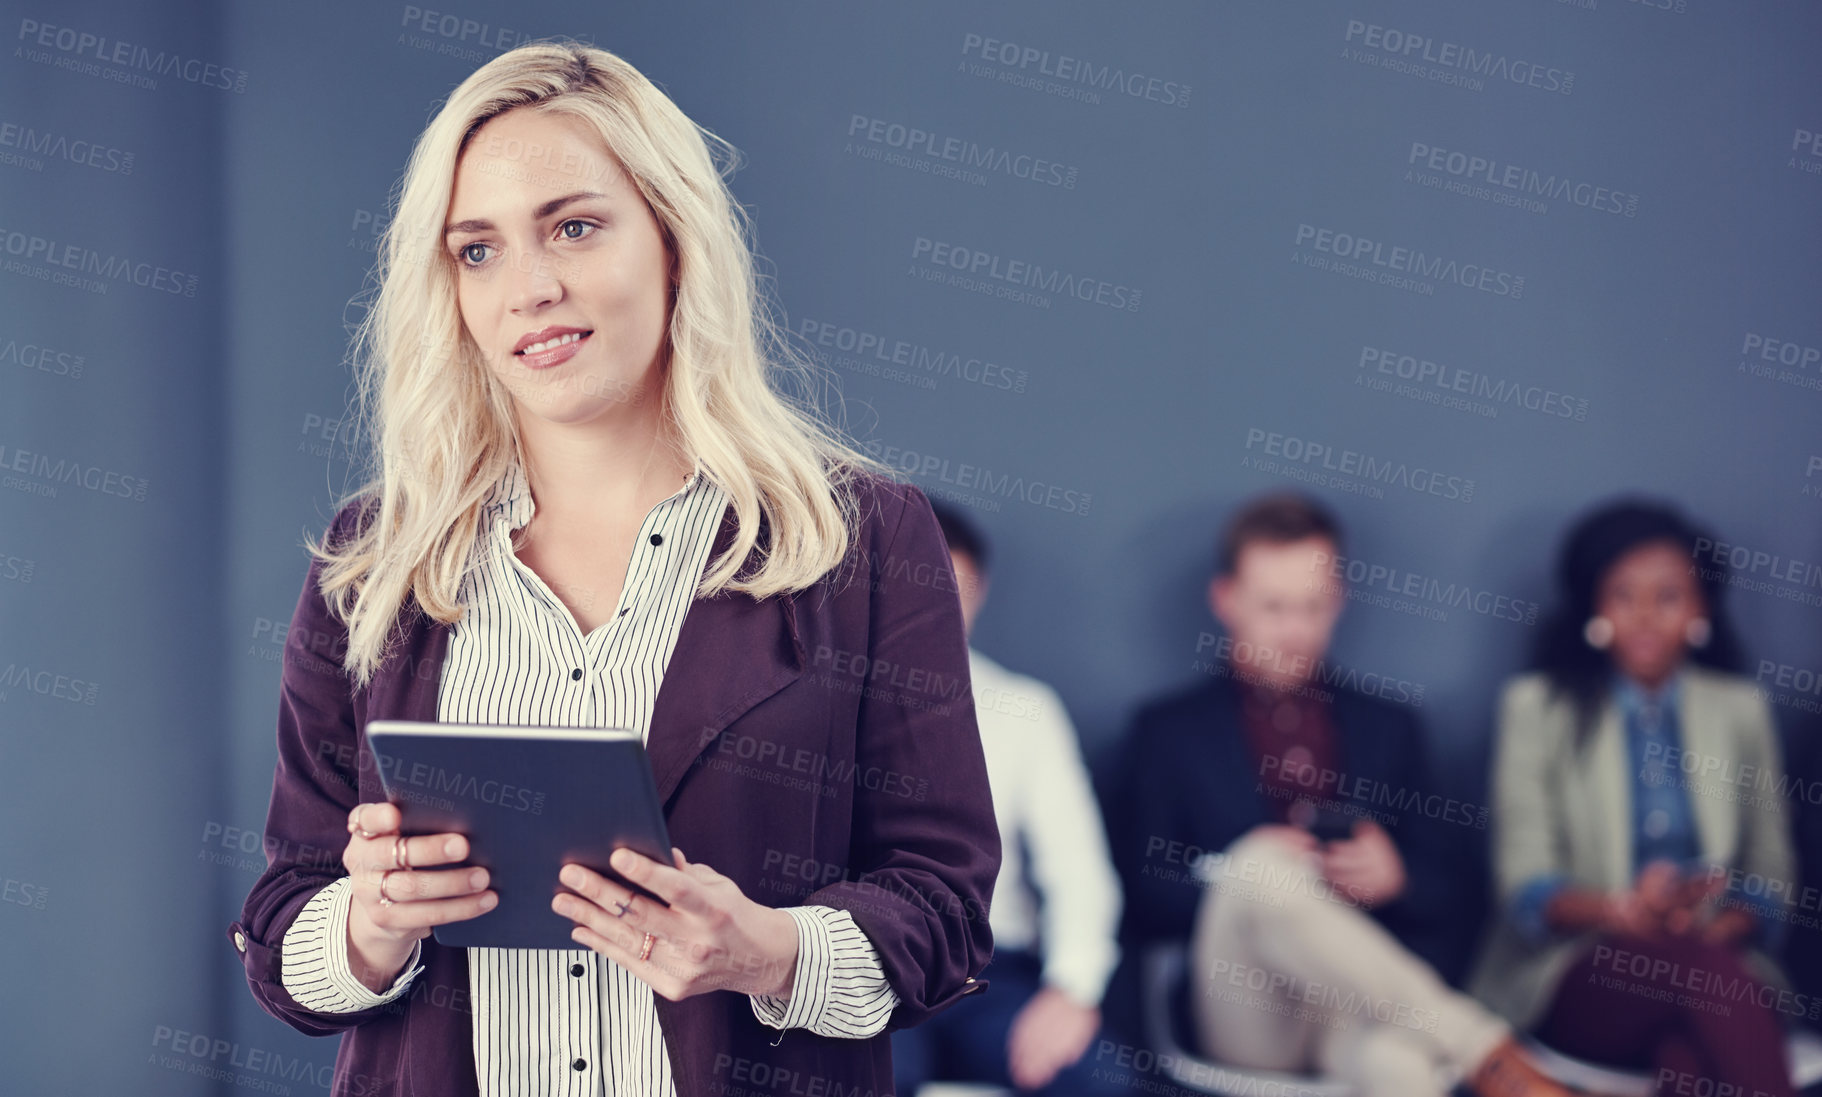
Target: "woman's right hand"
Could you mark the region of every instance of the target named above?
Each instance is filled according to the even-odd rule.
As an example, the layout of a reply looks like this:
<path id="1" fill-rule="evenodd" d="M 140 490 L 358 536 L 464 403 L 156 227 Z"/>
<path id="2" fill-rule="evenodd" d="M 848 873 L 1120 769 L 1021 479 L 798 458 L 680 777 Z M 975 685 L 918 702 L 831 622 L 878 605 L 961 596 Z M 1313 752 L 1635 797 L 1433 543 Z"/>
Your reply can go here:
<path id="1" fill-rule="evenodd" d="M 1665 929 L 1661 913 L 1650 900 L 1637 889 L 1605 894 L 1598 927 L 1611 935 L 1650 939 L 1659 936 Z"/>
<path id="2" fill-rule="evenodd" d="M 1714 889 L 1705 878 L 1688 878 L 1679 867 L 1669 861 L 1654 860 L 1641 869 L 1629 890 L 1608 895 L 1602 927 L 1609 932 L 1647 938 L 1660 935 L 1681 936 L 1696 931 L 1699 910 Z"/>
<path id="3" fill-rule="evenodd" d="M 347 824 L 351 836 L 342 858 L 353 887 L 347 929 L 349 962 L 355 976 L 377 994 L 389 986 L 403 968 L 416 942 L 430 935 L 433 926 L 477 917 L 497 905 L 497 893 L 487 889 L 489 876 L 485 868 L 425 871 L 427 867 L 462 862 L 469 854 L 466 837 L 455 832 L 404 838 L 405 868 L 394 868 L 401 815 L 392 803 L 363 802 L 351 810 Z M 383 878 L 390 905 L 381 903 L 380 885 Z"/>

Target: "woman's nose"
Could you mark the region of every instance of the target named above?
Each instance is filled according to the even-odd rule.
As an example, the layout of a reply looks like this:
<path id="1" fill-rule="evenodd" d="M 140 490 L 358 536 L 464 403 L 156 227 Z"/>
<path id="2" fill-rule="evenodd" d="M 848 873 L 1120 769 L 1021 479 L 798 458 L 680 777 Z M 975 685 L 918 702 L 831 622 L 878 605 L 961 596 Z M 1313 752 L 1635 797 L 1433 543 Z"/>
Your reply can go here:
<path id="1" fill-rule="evenodd" d="M 558 300 L 562 293 L 562 284 L 555 265 L 550 256 L 541 249 L 514 251 L 510 264 L 511 294 L 510 306 L 519 311 L 531 311 Z"/>

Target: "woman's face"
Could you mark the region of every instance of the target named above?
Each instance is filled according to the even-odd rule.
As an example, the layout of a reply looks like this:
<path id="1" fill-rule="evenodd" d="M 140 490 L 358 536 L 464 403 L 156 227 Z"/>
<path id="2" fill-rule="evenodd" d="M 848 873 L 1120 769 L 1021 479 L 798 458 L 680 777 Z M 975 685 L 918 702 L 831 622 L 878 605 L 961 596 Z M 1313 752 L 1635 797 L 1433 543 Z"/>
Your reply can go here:
<path id="1" fill-rule="evenodd" d="M 455 268 L 459 313 L 494 376 L 507 386 L 520 410 L 552 422 L 577 423 L 626 412 L 661 387 L 660 359 L 668 327 L 673 260 L 653 212 L 607 147 L 581 120 L 565 115 L 517 107 L 489 120 L 476 132 L 458 163 L 443 245 Z"/>
<path id="2" fill-rule="evenodd" d="M 1664 680 L 1685 654 L 1687 626 L 1692 619 L 1703 616 L 1706 611 L 1690 558 L 1675 543 L 1665 541 L 1639 546 L 1620 557 L 1608 570 L 1597 593 L 1596 612 L 1613 623 L 1614 630 L 1610 653 L 1622 671 L 1638 680 L 1652 684 Z"/>

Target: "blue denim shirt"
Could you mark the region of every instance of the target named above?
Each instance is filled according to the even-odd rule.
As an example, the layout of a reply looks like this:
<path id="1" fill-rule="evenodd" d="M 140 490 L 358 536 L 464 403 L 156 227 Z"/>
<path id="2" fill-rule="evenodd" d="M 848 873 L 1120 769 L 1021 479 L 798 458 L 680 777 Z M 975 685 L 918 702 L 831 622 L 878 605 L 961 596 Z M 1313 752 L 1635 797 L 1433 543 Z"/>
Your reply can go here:
<path id="1" fill-rule="evenodd" d="M 1678 761 L 1681 757 L 1682 739 L 1679 715 L 1683 678 L 1680 671 L 1654 692 L 1617 670 L 1610 690 L 1622 713 L 1633 783 L 1631 820 L 1634 875 L 1651 861 L 1666 860 L 1679 864 L 1687 873 L 1704 874 L 1712 868 L 1701 856 L 1696 820 Z M 1515 894 L 1509 913 L 1515 928 L 1532 944 L 1543 944 L 1555 936 L 1544 915 L 1552 898 L 1571 882 L 1564 874 L 1552 873 L 1532 879 Z M 1730 886 L 1726 905 L 1741 907 L 1757 917 L 1762 939 L 1771 940 L 1781 926 L 1775 900 Z"/>

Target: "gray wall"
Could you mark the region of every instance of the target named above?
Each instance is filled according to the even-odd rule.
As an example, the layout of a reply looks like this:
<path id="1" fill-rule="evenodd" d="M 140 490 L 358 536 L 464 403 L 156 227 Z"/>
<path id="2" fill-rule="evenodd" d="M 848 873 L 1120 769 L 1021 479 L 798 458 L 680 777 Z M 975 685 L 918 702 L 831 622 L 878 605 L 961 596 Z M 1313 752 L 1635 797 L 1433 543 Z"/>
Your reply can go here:
<path id="1" fill-rule="evenodd" d="M 1548 556 L 1570 515 L 1621 489 L 1674 496 L 1759 561 L 1732 604 L 1756 663 L 1822 670 L 1822 373 L 1817 264 L 1822 148 L 1798 137 L 1822 129 L 1822 13 L 1813 4 L 1530 0 L 1475 6 L 1417 0 L 1108 4 L 464 3 L 449 26 L 408 4 L 9 3 L 0 85 L 0 764 L 2 1054 L 20 1091 L 195 1093 L 285 1079 L 294 1094 L 325 1090 L 335 1042 L 307 1040 L 257 1011 L 222 931 L 264 863 L 258 846 L 272 774 L 279 639 L 307 565 L 299 540 L 324 526 L 347 473 L 345 326 L 409 145 L 441 98 L 480 62 L 529 35 L 572 34 L 623 54 L 748 157 L 737 179 L 791 323 L 827 354 L 852 430 L 934 495 L 963 496 L 995 542 L 1000 564 L 977 646 L 1058 686 L 1098 767 L 1108 764 L 1135 702 L 1192 679 L 1209 621 L 1200 594 L 1215 529 L 1235 504 L 1261 490 L 1303 484 L 1342 513 L 1361 563 L 1524 602 L 1548 602 Z M 1407 609 L 1356 602 L 1342 620 L 1336 663 L 1413 691 L 1457 793 L 1480 798 L 1492 690 L 1521 660 L 1531 626 L 1420 599 Z M 1397 355 L 1438 363 L 1484 393 L 1465 409 L 1398 391 Z M 940 151 L 973 146 L 1012 154 L 958 178 Z M 1569 182 L 1528 208 L 1487 178 Z M 1062 271 L 1080 291 L 1008 282 L 1015 263 Z M 912 360 L 908 367 L 841 349 L 863 335 Z M 1369 459 L 1388 475 L 1292 479 Z M 1797 347 L 1788 366 L 1759 358 L 1771 339 Z M 1498 70 L 1475 77 L 1454 64 L 1467 49 Z M 1092 85 L 1111 66 L 1137 95 Z M 147 77 L 161 50 L 185 65 Z M 898 127 L 935 135 L 906 151 Z"/>

